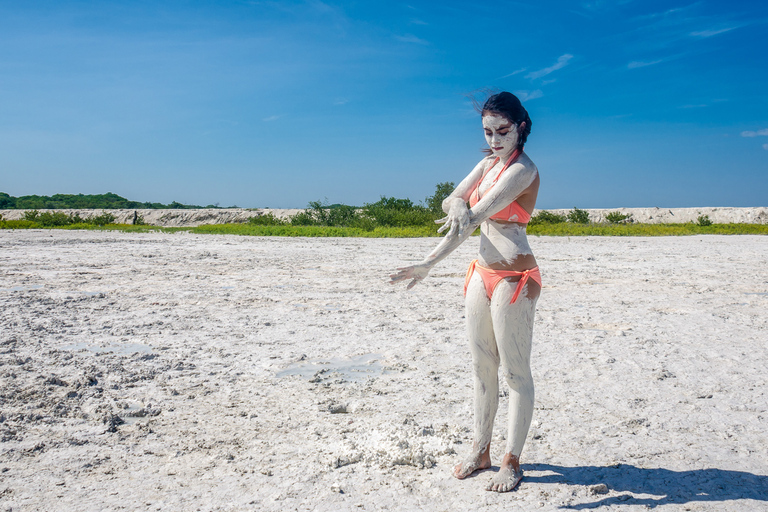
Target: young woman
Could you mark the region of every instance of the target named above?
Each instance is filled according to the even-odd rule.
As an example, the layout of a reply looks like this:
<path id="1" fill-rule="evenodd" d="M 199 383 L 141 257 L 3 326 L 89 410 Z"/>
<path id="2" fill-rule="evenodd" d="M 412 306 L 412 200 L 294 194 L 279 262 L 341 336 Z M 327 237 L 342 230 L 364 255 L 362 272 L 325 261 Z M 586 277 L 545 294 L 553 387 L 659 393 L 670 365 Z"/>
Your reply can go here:
<path id="1" fill-rule="evenodd" d="M 522 150 L 531 129 L 531 120 L 518 98 L 508 91 L 490 96 L 483 106 L 481 114 L 489 155 L 478 164 L 442 204 L 446 217 L 436 222 L 444 224 L 440 231 L 448 231 L 437 247 L 419 264 L 398 269 L 391 277 L 392 282 L 410 280 L 408 290 L 426 277 L 432 267 L 453 251 L 480 226 L 481 234 L 478 258 L 470 263 L 465 282 L 465 303 L 468 335 L 473 361 L 475 403 L 474 408 L 474 442 L 471 454 L 454 468 L 453 475 L 462 480 L 477 471 L 491 467 L 490 445 L 498 401 L 498 370 L 500 362 L 510 391 L 509 421 L 506 447 L 500 469 L 485 489 L 504 493 L 515 488 L 523 477 L 519 460 L 533 414 L 534 388 L 530 368 L 530 358 L 535 307 L 541 288 L 541 277 L 526 236 L 526 226 L 534 209 L 539 186 L 538 169 Z"/>

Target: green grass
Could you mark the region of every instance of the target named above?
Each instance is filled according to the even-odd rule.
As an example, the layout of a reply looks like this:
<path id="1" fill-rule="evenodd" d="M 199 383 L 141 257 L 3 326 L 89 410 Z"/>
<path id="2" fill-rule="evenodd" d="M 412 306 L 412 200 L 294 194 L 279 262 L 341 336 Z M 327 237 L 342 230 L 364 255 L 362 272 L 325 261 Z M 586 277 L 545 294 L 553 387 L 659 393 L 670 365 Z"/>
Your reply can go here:
<path id="1" fill-rule="evenodd" d="M 233 224 L 218 224 L 193 227 L 163 227 L 144 225 L 111 224 L 102 226 L 90 224 L 76 224 L 48 227 L 26 220 L 0 220 L 0 229 L 74 229 L 133 232 L 172 232 L 185 231 L 201 234 L 227 234 L 249 236 L 335 237 L 388 238 L 437 237 L 436 226 L 375 227 L 372 231 L 360 228 L 331 226 L 312 226 Z M 695 223 L 675 224 L 576 224 L 569 222 L 531 225 L 527 229 L 529 235 L 542 236 L 683 236 L 709 234 L 714 235 L 768 235 L 768 225 L 756 224 L 713 224 L 703 226 Z"/>
<path id="2" fill-rule="evenodd" d="M 204 225 L 188 229 L 193 233 L 216 234 L 229 234 L 251 236 L 281 236 L 304 237 L 346 237 L 381 238 L 431 237 L 436 235 L 436 229 L 430 226 L 384 227 L 377 227 L 372 230 L 350 227 L 326 226 L 300 226 L 282 225 L 278 226 L 243 224 L 218 224 L 214 225 Z"/>

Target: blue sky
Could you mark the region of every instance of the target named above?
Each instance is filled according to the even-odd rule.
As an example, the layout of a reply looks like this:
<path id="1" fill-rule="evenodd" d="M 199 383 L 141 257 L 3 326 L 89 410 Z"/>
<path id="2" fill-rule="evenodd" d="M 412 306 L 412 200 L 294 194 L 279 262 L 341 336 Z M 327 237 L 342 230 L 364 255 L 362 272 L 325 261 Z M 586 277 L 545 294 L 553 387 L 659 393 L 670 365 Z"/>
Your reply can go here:
<path id="1" fill-rule="evenodd" d="M 12 195 L 113 192 L 134 200 L 249 207 L 304 207 L 311 199 L 359 205 L 384 195 L 421 201 L 442 181 L 460 181 L 479 160 L 484 143 L 480 120 L 466 95 L 489 88 L 516 92 L 529 110 L 534 125 L 525 150 L 539 167 L 542 180 L 539 208 L 768 206 L 768 2 L 561 1 L 472 3 L 468 2 L 245 1 L 239 2 L 94 1 L 0 2 L 0 190 Z"/>

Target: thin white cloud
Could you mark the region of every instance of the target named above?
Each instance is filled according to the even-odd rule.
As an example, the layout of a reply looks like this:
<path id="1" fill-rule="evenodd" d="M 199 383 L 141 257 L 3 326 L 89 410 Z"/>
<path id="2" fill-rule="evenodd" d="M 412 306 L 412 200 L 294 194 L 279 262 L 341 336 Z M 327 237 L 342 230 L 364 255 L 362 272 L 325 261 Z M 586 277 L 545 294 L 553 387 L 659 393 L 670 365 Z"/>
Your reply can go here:
<path id="1" fill-rule="evenodd" d="M 333 103 L 333 105 L 338 106 L 344 105 L 344 104 L 348 103 L 348 100 L 344 98 L 337 98 Z"/>
<path id="2" fill-rule="evenodd" d="M 667 17 L 671 15 L 683 12 L 689 10 L 694 7 L 700 6 L 700 2 L 696 2 L 687 6 L 681 7 L 672 8 L 665 11 L 647 14 L 638 16 L 633 19 L 640 21 L 648 19 L 663 18 Z"/>
<path id="3" fill-rule="evenodd" d="M 768 144 L 763 144 L 763 149 L 768 150 Z"/>
<path id="4" fill-rule="evenodd" d="M 702 108 L 707 107 L 710 105 L 706 104 L 688 104 L 678 107 L 678 108 L 683 109 L 687 109 Z"/>
<path id="5" fill-rule="evenodd" d="M 516 75 L 523 72 L 527 70 L 527 68 L 522 68 L 517 70 L 516 70 L 499 78 L 500 79 L 501 79 Z"/>
<path id="6" fill-rule="evenodd" d="M 413 18 L 409 20 L 410 23 L 416 25 L 428 25 L 428 23 L 420 19 L 414 18 Z"/>
<path id="7" fill-rule="evenodd" d="M 762 129 L 755 131 L 744 131 L 739 134 L 743 137 L 747 137 L 768 136 L 768 128 L 764 129 Z"/>
<path id="8" fill-rule="evenodd" d="M 268 122 L 274 121 L 280 118 L 280 116 L 278 115 L 273 115 L 262 119 L 263 121 Z"/>
<path id="9" fill-rule="evenodd" d="M 401 35 L 395 36 L 395 39 L 401 42 L 408 43 L 412 43 L 424 45 L 428 45 L 431 44 L 427 41 L 411 34 Z"/>
<path id="10" fill-rule="evenodd" d="M 661 63 L 665 59 L 660 59 L 652 61 L 633 61 L 628 63 L 627 66 L 628 69 L 633 69 L 645 67 L 650 66 Z"/>
<path id="11" fill-rule="evenodd" d="M 543 91 L 539 89 L 531 91 L 522 90 L 518 91 L 514 91 L 514 94 L 522 101 L 527 101 L 543 97 Z"/>
<path id="12" fill-rule="evenodd" d="M 551 66 L 542 69 L 537 71 L 532 72 L 526 75 L 525 78 L 532 80 L 538 79 L 562 68 L 567 65 L 569 61 L 573 58 L 573 54 L 564 54 L 558 58 L 556 63 Z"/>
<path id="13" fill-rule="evenodd" d="M 728 32 L 740 27 L 736 26 L 731 26 L 733 27 L 728 27 L 721 29 L 714 29 L 692 32 L 689 34 L 694 37 L 706 38 Z"/>

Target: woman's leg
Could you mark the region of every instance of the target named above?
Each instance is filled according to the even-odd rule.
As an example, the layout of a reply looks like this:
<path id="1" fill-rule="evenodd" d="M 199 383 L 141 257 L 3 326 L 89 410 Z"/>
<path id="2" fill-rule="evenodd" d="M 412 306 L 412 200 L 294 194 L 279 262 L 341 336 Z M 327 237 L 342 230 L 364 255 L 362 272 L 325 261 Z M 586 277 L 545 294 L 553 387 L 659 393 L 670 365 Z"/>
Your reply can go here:
<path id="1" fill-rule="evenodd" d="M 467 331 L 473 362 L 474 386 L 474 440 L 472 452 L 469 457 L 454 468 L 454 476 L 461 479 L 480 469 L 485 469 L 491 466 L 489 447 L 492 435 L 494 420 L 498 405 L 498 378 L 499 354 L 497 350 L 490 308 L 485 288 L 479 273 L 475 272 L 472 277 L 467 289 L 465 304 L 465 312 Z"/>
<path id="2" fill-rule="evenodd" d="M 529 281 L 514 304 L 509 303 L 517 283 L 501 282 L 495 290 L 491 306 L 491 312 L 496 340 L 502 367 L 502 373 L 509 387 L 509 404 L 507 440 L 504 458 L 499 471 L 487 488 L 499 492 L 505 492 L 514 489 L 522 478 L 519 460 L 532 419 L 534 404 L 534 386 L 530 366 L 530 359 L 535 308 L 539 293 L 539 285 Z"/>

